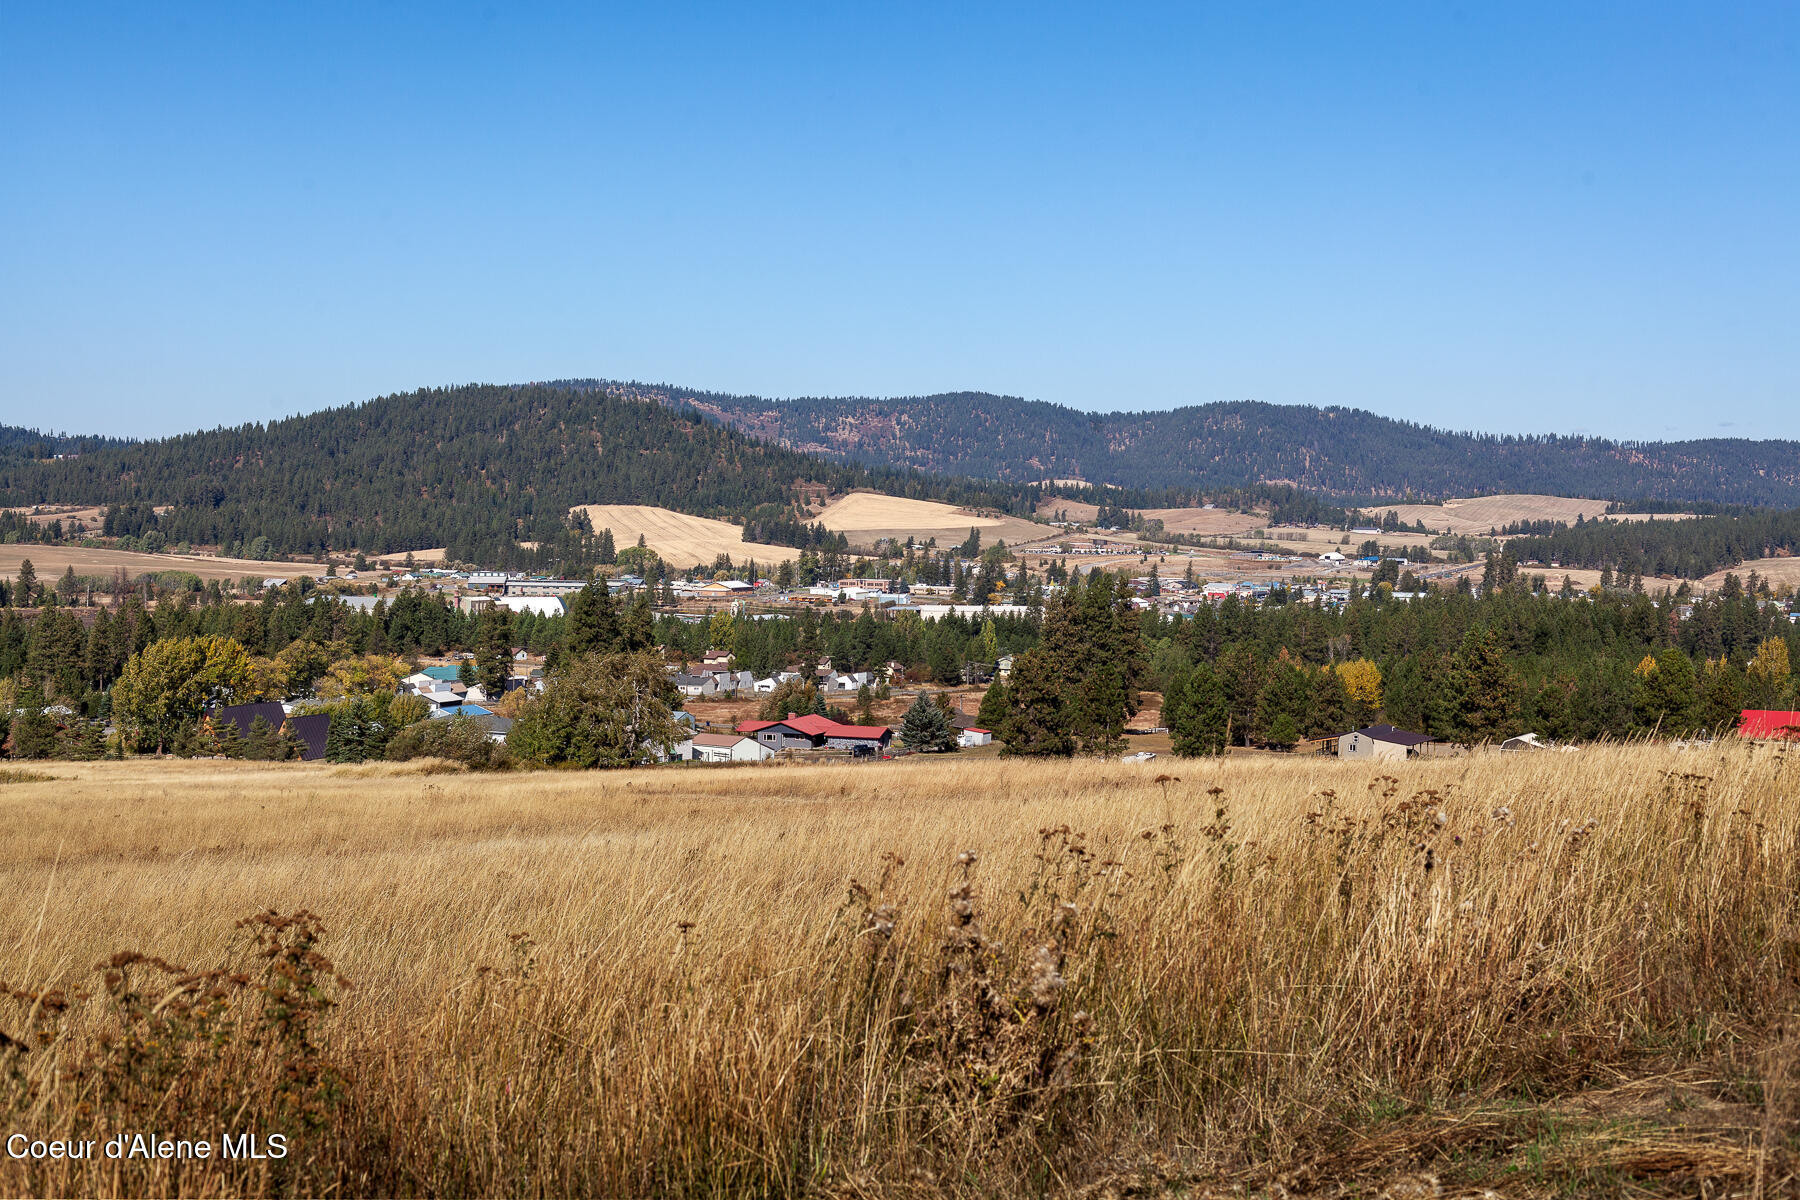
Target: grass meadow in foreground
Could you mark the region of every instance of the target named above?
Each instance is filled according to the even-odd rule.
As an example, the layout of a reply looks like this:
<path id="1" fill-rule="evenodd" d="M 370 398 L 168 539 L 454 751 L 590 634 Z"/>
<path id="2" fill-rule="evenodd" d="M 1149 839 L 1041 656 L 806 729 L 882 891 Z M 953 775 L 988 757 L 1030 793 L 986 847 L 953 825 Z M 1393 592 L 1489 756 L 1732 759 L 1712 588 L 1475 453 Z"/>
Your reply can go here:
<path id="1" fill-rule="evenodd" d="M 1800 754 L 1735 744 L 1680 753 L 1650 746 L 1390 764 L 1270 758 L 1158 763 L 962 761 L 488 775 L 361 767 L 153 761 L 61 765 L 0 784 L 0 1133 L 49 1139 L 286 1137 L 283 1160 L 18 1160 L 0 1153 L 0 1192 L 11 1194 L 867 1195 L 1220 1194 L 1794 1194 L 1800 996 Z"/>

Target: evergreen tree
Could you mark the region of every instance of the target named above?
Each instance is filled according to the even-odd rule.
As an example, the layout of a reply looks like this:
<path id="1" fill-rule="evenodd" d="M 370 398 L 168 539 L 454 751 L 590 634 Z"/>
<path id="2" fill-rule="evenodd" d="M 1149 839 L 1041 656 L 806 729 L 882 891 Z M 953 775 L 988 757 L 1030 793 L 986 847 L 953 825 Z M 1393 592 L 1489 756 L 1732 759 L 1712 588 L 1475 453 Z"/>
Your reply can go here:
<path id="1" fill-rule="evenodd" d="M 1170 730 L 1174 753 L 1182 757 L 1215 756 L 1226 752 L 1230 711 L 1226 690 L 1217 672 L 1209 664 L 1201 663 L 1172 675 L 1166 689 L 1163 707 L 1163 723 Z"/>
<path id="2" fill-rule="evenodd" d="M 1309 673 L 1292 661 L 1284 651 L 1268 669 L 1263 687 L 1257 697 L 1256 727 L 1261 739 L 1272 745 L 1284 749 L 1292 746 L 1309 717 L 1313 696 L 1313 688 Z"/>
<path id="3" fill-rule="evenodd" d="M 628 653 L 639 653 L 649 650 L 654 644 L 654 629 L 655 619 L 648 591 L 644 589 L 639 589 L 622 622 L 622 648 Z"/>
<path id="4" fill-rule="evenodd" d="M 44 697 L 36 682 L 28 678 L 19 686 L 16 703 L 16 714 L 11 719 L 12 757 L 19 759 L 46 759 L 54 756 L 57 748 L 57 725 L 45 711 Z"/>
<path id="5" fill-rule="evenodd" d="M 240 732 L 236 722 L 219 717 L 213 720 L 213 736 L 215 753 L 227 758 L 238 759 L 246 757 L 245 741 Z"/>
<path id="6" fill-rule="evenodd" d="M 620 647 L 620 630 L 612 598 L 605 582 L 591 582 L 572 597 L 568 608 L 565 639 L 568 653 L 575 655 L 615 653 Z"/>
<path id="7" fill-rule="evenodd" d="M 1005 743 L 1004 753 L 1008 755 L 1039 756 L 1069 756 L 1075 750 L 1063 701 L 1063 680 L 1050 653 L 1041 647 L 1016 656 L 1008 691 L 1008 708 L 1005 720 L 997 732 Z"/>
<path id="8" fill-rule="evenodd" d="M 484 612 L 481 616 L 475 650 L 475 669 L 478 683 L 488 696 L 496 698 L 504 695 L 506 682 L 511 677 L 512 657 L 512 619 L 509 610 L 495 606 Z"/>
<path id="9" fill-rule="evenodd" d="M 38 589 L 38 583 L 34 565 L 28 557 L 20 561 L 15 589 L 17 603 L 24 607 L 31 607 Z"/>
<path id="10" fill-rule="evenodd" d="M 253 720 L 244 744 L 244 758 L 253 761 L 276 761 L 285 757 L 285 750 L 276 731 L 260 712 Z"/>
<path id="11" fill-rule="evenodd" d="M 957 733 L 950 723 L 943 709 L 922 691 L 903 717 L 900 732 L 904 744 L 911 750 L 922 752 L 941 752 L 958 749 Z"/>
<path id="12" fill-rule="evenodd" d="M 1692 663 L 1680 649 L 1671 647 L 1654 656 L 1646 655 L 1634 671 L 1637 681 L 1633 700 L 1638 724 L 1642 730 L 1668 736 L 1684 735 L 1694 727 L 1697 692 L 1697 678 Z"/>
<path id="13" fill-rule="evenodd" d="M 1504 659 L 1498 639 L 1492 631 L 1470 631 L 1451 663 L 1446 698 L 1449 703 L 1448 724 L 1453 736 L 1459 740 L 1473 742 L 1497 742 L 1520 732 L 1521 686 L 1516 674 Z"/>
<path id="14" fill-rule="evenodd" d="M 976 718 L 977 726 L 997 734 L 1004 724 L 1009 705 L 1009 694 L 1005 682 L 996 678 L 984 694 Z"/>

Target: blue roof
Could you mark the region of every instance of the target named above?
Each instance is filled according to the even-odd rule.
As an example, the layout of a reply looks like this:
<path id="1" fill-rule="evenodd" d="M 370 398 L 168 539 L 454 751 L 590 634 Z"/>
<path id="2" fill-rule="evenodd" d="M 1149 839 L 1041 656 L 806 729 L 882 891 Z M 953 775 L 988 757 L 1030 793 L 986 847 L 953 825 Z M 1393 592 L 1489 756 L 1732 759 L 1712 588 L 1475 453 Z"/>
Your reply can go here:
<path id="1" fill-rule="evenodd" d="M 433 666 L 422 668 L 422 673 L 434 679 L 448 682 L 455 681 L 459 678 L 460 667 L 447 665 L 445 666 Z"/>
<path id="2" fill-rule="evenodd" d="M 470 716 L 485 715 L 492 715 L 492 711 L 476 704 L 465 703 L 457 707 L 458 715 Z"/>

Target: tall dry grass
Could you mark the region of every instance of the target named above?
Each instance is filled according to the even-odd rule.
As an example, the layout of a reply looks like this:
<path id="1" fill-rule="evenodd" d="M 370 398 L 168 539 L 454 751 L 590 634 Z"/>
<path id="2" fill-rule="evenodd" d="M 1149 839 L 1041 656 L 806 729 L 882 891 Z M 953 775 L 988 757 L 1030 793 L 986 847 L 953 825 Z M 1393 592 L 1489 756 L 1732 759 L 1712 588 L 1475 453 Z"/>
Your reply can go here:
<path id="1" fill-rule="evenodd" d="M 101 1138 L 123 1129 L 189 1137 L 284 1132 L 294 1150 L 278 1163 L 0 1162 L 4 1193 L 644 1195 L 948 1192 L 1007 1195 L 1075 1189 L 1135 1161 L 1179 1162 L 1195 1178 L 1325 1152 L 1373 1113 L 1567 1089 L 1618 1063 L 1728 1053 L 1795 1015 L 1800 957 L 1800 756 L 1732 745 L 1697 753 L 1638 747 L 1399 764 L 1267 759 L 1144 765 L 933 760 L 873 765 L 496 776 L 404 774 L 396 769 L 149 763 L 52 766 L 56 780 L 0 785 L 0 980 L 13 995 L 0 1009 L 0 1133 Z M 267 910 L 311 920 L 237 922 Z"/>

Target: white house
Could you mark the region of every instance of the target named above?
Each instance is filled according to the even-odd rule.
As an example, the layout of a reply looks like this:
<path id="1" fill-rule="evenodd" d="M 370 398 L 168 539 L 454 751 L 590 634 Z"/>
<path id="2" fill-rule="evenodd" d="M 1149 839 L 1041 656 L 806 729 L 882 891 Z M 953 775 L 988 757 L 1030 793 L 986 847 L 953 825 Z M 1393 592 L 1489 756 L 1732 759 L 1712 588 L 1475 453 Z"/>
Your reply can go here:
<path id="1" fill-rule="evenodd" d="M 1346 561 L 1346 556 L 1336 551 L 1327 551 L 1319 555 L 1320 562 L 1339 563 Z"/>
<path id="2" fill-rule="evenodd" d="M 695 698 L 718 695 L 719 690 L 717 679 L 714 675 L 695 675 L 679 674 L 674 677 L 674 684 L 684 697 Z"/>
<path id="3" fill-rule="evenodd" d="M 960 731 L 959 744 L 964 747 L 972 747 L 992 744 L 993 738 L 991 731 L 985 729 L 970 727 Z"/>
<path id="4" fill-rule="evenodd" d="M 775 757 L 775 751 L 751 737 L 729 734 L 699 733 L 676 745 L 671 756 L 678 761 L 718 762 L 748 762 L 763 761 Z"/>

